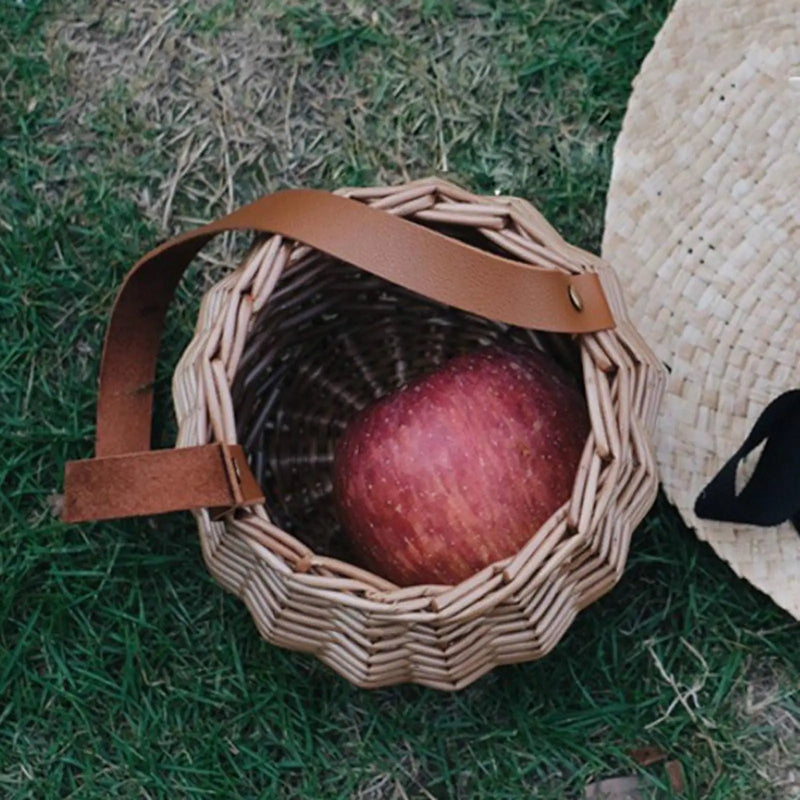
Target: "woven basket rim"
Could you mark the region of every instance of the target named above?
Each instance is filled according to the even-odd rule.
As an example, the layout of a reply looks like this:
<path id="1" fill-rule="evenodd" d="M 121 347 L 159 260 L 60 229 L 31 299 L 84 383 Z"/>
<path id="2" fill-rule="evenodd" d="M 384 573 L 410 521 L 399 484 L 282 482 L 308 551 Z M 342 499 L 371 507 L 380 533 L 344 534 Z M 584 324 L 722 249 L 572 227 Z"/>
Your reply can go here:
<path id="1" fill-rule="evenodd" d="M 294 581 L 305 584 L 309 590 L 336 594 L 337 601 L 365 610 L 379 611 L 402 603 L 417 620 L 461 619 L 475 612 L 473 608 L 462 609 L 464 597 L 475 600 L 475 590 L 486 591 L 490 585 L 493 602 L 499 603 L 515 592 L 522 569 L 537 545 L 539 531 L 516 555 L 488 567 L 456 585 L 423 585 L 400 587 L 352 564 L 343 566 L 352 576 L 350 580 L 318 573 L 334 559 L 316 555 L 301 544 L 301 554 L 293 564 L 284 563 Z M 396 186 L 338 188 L 335 193 L 356 199 L 391 197 L 399 205 L 403 205 L 433 191 L 445 191 L 449 197 L 466 205 L 496 206 L 518 224 L 528 215 L 534 215 L 548 236 L 547 245 L 559 256 L 551 262 L 554 268 L 575 273 L 592 269 L 608 279 L 610 267 L 598 257 L 568 244 L 527 200 L 512 196 L 479 196 L 437 176 L 401 184 L 406 188 L 398 194 Z M 624 306 L 611 295 L 616 324 L 615 335 L 641 343 L 631 324 Z M 565 559 L 580 542 L 579 537 L 574 536 L 564 541 L 554 556 Z M 205 336 L 200 335 L 194 345 L 200 351 L 214 345 L 214 330 L 209 326 Z M 564 505 L 541 530 L 545 531 L 566 514 L 568 504 Z M 297 255 L 306 255 L 309 250 L 302 245 L 294 245 Z M 211 523 L 206 511 L 195 512 L 205 524 Z M 219 284 L 235 283 L 237 276 L 234 272 Z M 270 237 L 261 246 L 266 250 L 274 237 Z M 204 308 L 206 315 L 214 315 L 212 308 Z M 578 341 L 585 342 L 586 336 L 577 335 Z M 642 438 L 643 455 L 647 449 Z M 176 371 L 176 385 L 180 373 Z"/>

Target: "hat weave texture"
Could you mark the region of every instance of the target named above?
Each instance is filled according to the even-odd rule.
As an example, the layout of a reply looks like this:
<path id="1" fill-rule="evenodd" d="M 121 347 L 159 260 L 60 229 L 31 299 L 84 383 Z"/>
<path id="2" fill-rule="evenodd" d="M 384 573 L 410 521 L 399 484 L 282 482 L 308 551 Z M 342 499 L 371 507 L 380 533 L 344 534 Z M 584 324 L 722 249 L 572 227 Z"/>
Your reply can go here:
<path id="1" fill-rule="evenodd" d="M 698 494 L 739 447 L 763 409 L 781 393 L 800 386 L 800 1 L 792 0 L 697 2 L 678 0 L 637 77 L 615 153 L 605 221 L 603 257 L 614 264 L 625 288 L 631 317 L 671 372 L 656 432 L 657 456 L 665 491 L 685 519 L 737 573 L 774 598 L 778 604 L 800 619 L 800 537 L 791 523 L 765 528 L 697 519 L 692 508 Z"/>

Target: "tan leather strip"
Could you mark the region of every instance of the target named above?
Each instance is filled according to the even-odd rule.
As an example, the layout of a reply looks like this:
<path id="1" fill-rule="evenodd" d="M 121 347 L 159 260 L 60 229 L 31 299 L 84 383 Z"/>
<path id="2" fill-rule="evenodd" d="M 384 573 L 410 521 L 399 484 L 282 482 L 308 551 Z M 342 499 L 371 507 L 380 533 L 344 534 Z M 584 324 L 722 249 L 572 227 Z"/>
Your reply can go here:
<path id="1" fill-rule="evenodd" d="M 66 464 L 64 521 L 74 522 L 135 516 L 206 507 L 229 508 L 265 502 L 263 494 L 247 465 L 245 454 L 240 446 L 227 446 L 217 443 L 205 446 L 151 451 L 71 462 Z"/>
<path id="2" fill-rule="evenodd" d="M 113 310 L 103 350 L 97 413 L 96 460 L 68 464 L 65 519 L 96 519 L 205 506 L 228 506 L 255 502 L 256 484 L 242 453 L 235 464 L 241 479 L 242 497 L 220 471 L 221 455 L 203 447 L 150 453 L 152 393 L 160 335 L 174 289 L 192 258 L 210 238 L 223 231 L 246 229 L 283 235 L 435 300 L 500 321 L 543 330 L 580 333 L 612 328 L 614 321 L 597 274 L 571 275 L 498 257 L 359 202 L 317 190 L 288 190 L 264 197 L 215 222 L 182 235 L 152 250 L 133 267 L 122 285 Z M 108 457 L 125 455 L 124 459 L 112 462 Z"/>
<path id="3" fill-rule="evenodd" d="M 153 381 L 161 327 L 174 289 L 190 260 L 210 238 L 222 231 L 245 229 L 276 233 L 306 244 L 381 277 L 436 300 L 492 319 L 536 329 L 581 333 L 613 327 L 614 322 L 597 274 L 572 276 L 547 268 L 539 268 L 493 255 L 364 204 L 319 190 L 286 190 L 262 198 L 213 223 L 184 234 L 152 250 L 133 267 L 120 290 L 107 334 L 101 368 L 97 426 L 97 456 L 149 449 Z M 570 298 L 570 286 L 580 299 L 582 310 L 577 309 Z"/>

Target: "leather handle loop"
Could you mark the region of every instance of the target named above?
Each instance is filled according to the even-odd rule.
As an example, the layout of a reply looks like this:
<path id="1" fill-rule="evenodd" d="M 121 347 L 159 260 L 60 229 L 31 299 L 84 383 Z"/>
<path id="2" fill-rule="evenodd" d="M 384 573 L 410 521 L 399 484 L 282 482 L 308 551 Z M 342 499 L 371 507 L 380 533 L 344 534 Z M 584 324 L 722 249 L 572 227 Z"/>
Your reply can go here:
<path id="1" fill-rule="evenodd" d="M 204 507 L 212 509 L 212 516 L 216 516 L 216 511 L 263 502 L 263 494 L 250 469 L 241 446 L 217 443 L 202 446 L 148 451 L 67 462 L 65 475 L 66 493 L 63 519 L 73 522 L 147 515 Z"/>
<path id="2" fill-rule="evenodd" d="M 113 309 L 102 356 L 97 414 L 96 459 L 150 452 L 153 383 L 160 336 L 168 307 L 182 273 L 202 246 L 220 232 L 246 229 L 285 236 L 430 298 L 499 321 L 535 329 L 573 333 L 585 333 L 613 327 L 614 321 L 597 273 L 575 275 L 499 257 L 360 202 L 319 190 L 293 189 L 266 196 L 214 222 L 174 238 L 146 254 L 126 276 Z M 80 479 L 68 479 L 66 488 L 68 517 L 71 494 L 81 491 Z M 258 502 L 252 496 L 236 497 L 229 493 L 231 506 Z M 145 504 L 150 508 L 169 504 L 167 496 Z M 97 515 L 102 514 L 102 491 L 97 491 Z M 189 455 L 183 456 L 182 467 L 191 473 Z M 83 502 L 83 518 L 88 518 L 91 509 Z M 256 485 L 251 475 L 247 475 L 247 486 Z M 134 513 L 158 513 L 153 510 Z"/>

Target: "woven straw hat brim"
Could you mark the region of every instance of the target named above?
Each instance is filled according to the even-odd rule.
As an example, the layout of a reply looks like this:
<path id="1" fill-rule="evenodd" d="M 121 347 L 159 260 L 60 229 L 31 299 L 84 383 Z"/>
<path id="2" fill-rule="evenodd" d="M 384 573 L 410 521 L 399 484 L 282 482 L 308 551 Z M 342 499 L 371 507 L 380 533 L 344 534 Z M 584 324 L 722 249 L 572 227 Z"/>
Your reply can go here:
<path id="1" fill-rule="evenodd" d="M 790 523 L 768 528 L 698 520 L 693 511 L 696 496 L 740 446 L 762 410 L 782 392 L 800 387 L 800 2 L 796 0 L 678 0 L 636 79 L 616 151 L 606 213 L 603 257 L 615 266 L 627 292 L 631 318 L 671 371 L 655 441 L 664 489 L 689 525 L 740 575 L 768 594 L 795 617 L 800 619 L 800 536 Z"/>

